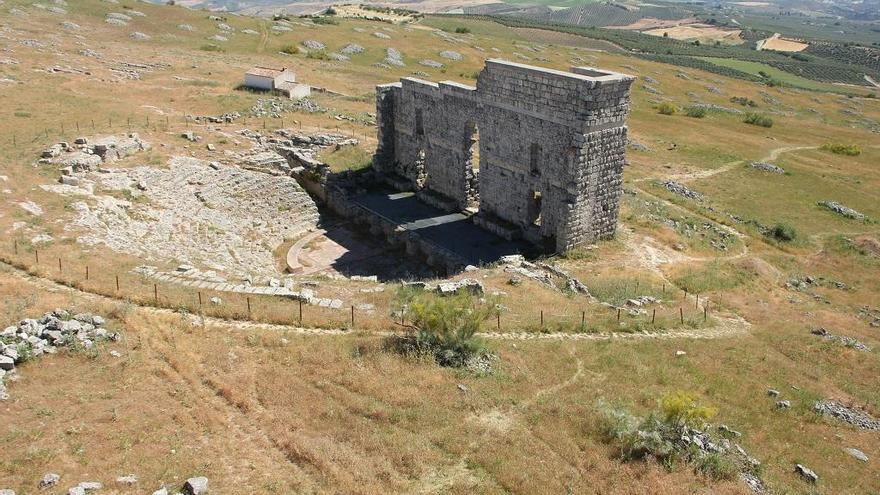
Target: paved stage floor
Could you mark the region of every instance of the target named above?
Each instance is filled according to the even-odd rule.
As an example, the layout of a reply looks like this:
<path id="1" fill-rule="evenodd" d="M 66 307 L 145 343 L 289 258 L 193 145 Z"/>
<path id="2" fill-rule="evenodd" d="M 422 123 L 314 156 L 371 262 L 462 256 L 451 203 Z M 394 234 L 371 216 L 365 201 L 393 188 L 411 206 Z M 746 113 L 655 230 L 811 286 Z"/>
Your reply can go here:
<path id="1" fill-rule="evenodd" d="M 528 255 L 534 253 L 534 247 L 524 240 L 508 241 L 473 224 L 469 216 L 463 213 L 448 213 L 419 201 L 413 192 L 371 192 L 364 195 L 353 198 L 353 202 L 408 230 L 416 233 L 423 238 L 456 254 L 468 263 L 475 266 L 495 262 L 505 255 L 518 254 Z"/>

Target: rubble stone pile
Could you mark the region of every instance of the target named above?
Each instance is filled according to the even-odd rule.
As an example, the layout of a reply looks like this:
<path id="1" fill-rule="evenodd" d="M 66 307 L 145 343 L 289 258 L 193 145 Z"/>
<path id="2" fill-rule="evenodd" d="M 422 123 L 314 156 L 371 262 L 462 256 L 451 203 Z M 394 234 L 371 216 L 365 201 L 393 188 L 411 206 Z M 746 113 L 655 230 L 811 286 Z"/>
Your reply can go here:
<path id="1" fill-rule="evenodd" d="M 93 349 L 98 342 L 106 340 L 117 341 L 120 334 L 105 329 L 105 318 L 88 313 L 76 313 L 63 309 L 56 309 L 36 319 L 25 319 L 4 329 L 0 334 L 0 400 L 9 399 L 3 379 L 13 375 L 17 365 L 45 354 L 54 354 L 61 348 L 70 348 Z"/>

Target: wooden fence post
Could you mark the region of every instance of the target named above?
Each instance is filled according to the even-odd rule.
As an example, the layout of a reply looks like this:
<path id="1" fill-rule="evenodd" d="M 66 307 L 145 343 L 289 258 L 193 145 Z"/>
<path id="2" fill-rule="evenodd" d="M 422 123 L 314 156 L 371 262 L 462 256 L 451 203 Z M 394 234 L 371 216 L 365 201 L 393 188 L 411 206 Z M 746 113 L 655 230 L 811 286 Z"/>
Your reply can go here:
<path id="1" fill-rule="evenodd" d="M 355 323 L 355 308 L 353 304 L 351 307 L 351 328 L 354 329 Z"/>
<path id="2" fill-rule="evenodd" d="M 299 301 L 299 325 L 302 326 L 303 322 L 303 306 L 301 298 Z"/>
<path id="3" fill-rule="evenodd" d="M 656 313 L 656 309 L 655 307 L 652 311 L 652 318 L 651 322 L 653 326 L 655 323 Z"/>
<path id="4" fill-rule="evenodd" d="M 198 298 L 198 304 L 201 308 L 202 304 L 202 295 L 200 291 L 197 292 Z"/>
<path id="5" fill-rule="evenodd" d="M 115 276 L 116 285 L 116 289 L 117 293 L 118 293 L 120 289 L 120 285 L 119 276 L 117 273 Z"/>
<path id="6" fill-rule="evenodd" d="M 684 323 L 683 316 L 683 310 L 680 306 L 680 319 L 682 325 Z"/>
<path id="7" fill-rule="evenodd" d="M 496 327 L 498 331 L 499 330 L 501 329 L 501 315 L 499 310 L 496 316 L 497 323 Z"/>
<path id="8" fill-rule="evenodd" d="M 585 311 L 582 311 L 582 318 L 581 325 L 582 331 L 585 327 Z"/>
<path id="9" fill-rule="evenodd" d="M 36 248 L 34 249 L 35 259 L 35 263 L 38 264 L 39 264 L 39 256 L 38 249 Z"/>
<path id="10" fill-rule="evenodd" d="M 154 283 L 154 300 L 157 305 L 158 303 L 158 287 L 156 283 Z"/>
<path id="11" fill-rule="evenodd" d="M 251 305 L 249 296 L 246 296 L 246 300 L 248 317 L 250 317 L 251 313 Z"/>
<path id="12" fill-rule="evenodd" d="M 544 325 L 544 315 L 543 310 L 540 310 L 540 325 L 543 329 Z"/>
<path id="13" fill-rule="evenodd" d="M 58 261 L 58 269 L 60 273 L 62 270 L 62 260 L 59 256 Z"/>
<path id="14" fill-rule="evenodd" d="M 620 322 L 621 310 L 619 307 L 617 310 L 617 320 L 618 324 Z"/>
<path id="15" fill-rule="evenodd" d="M 85 267 L 85 280 L 88 281 L 90 277 L 89 276 L 89 267 L 87 264 Z"/>

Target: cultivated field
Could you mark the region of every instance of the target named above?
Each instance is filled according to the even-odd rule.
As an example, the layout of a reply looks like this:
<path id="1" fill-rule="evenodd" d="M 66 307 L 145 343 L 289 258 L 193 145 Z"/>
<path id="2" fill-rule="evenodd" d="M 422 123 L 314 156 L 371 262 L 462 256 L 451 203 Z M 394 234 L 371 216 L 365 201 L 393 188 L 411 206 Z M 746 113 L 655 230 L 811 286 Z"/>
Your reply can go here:
<path id="1" fill-rule="evenodd" d="M 799 52 L 808 48 L 809 44 L 799 41 L 782 38 L 779 33 L 776 33 L 769 38 L 759 41 L 757 47 L 758 50 L 772 50 L 786 52 Z"/>
<path id="2" fill-rule="evenodd" d="M 670 27 L 663 27 L 642 31 L 646 34 L 664 37 L 664 36 L 680 40 L 687 40 L 691 41 L 698 40 L 702 43 L 713 43 L 718 42 L 726 44 L 740 44 L 744 41 L 740 36 L 742 30 L 734 29 L 722 28 L 704 24 L 695 23 Z"/>
<path id="3" fill-rule="evenodd" d="M 759 475 L 771 493 L 871 494 L 880 490 L 878 434 L 814 412 L 817 400 L 833 399 L 880 417 L 880 240 L 879 101 L 873 98 L 836 94 L 831 84 L 774 87 L 628 56 L 592 40 L 512 29 L 485 21 L 430 16 L 410 26 L 345 18 L 322 24 L 296 18 L 284 22 L 238 16 L 210 20 L 209 13 L 123 0 L 119 4 L 85 0 L 51 10 L 20 0 L 6 0 L 0 7 L 0 107 L 8 109 L 0 127 L 0 329 L 61 306 L 101 314 L 123 338 L 89 349 L 73 348 L 22 363 L 2 402 L 0 487 L 33 494 L 44 473 L 60 473 L 59 491 L 90 479 L 104 482 L 102 493 L 150 493 L 164 485 L 175 492 L 189 476 L 207 476 L 213 493 L 580 493 L 613 494 L 752 493 L 738 476 L 716 476 L 687 463 L 623 460 L 618 442 L 609 436 L 605 413 L 611 405 L 644 417 L 673 391 L 689 391 L 718 412 L 711 422 L 743 433 L 735 441 L 760 462 Z M 77 221 L 83 204 L 130 202 L 118 212 L 142 222 L 166 218 L 163 203 L 134 194 L 98 187 L 90 197 L 57 194 L 58 166 L 36 163 L 42 150 L 62 140 L 137 132 L 152 148 L 111 164 L 126 171 L 148 166 L 170 174 L 172 157 L 191 157 L 233 168 L 254 143 L 243 130 L 268 134 L 281 127 L 308 135 L 337 134 L 359 140 L 355 148 L 325 149 L 320 156 L 338 170 L 361 167 L 376 145 L 374 85 L 407 76 L 472 84 L 486 57 L 563 69 L 576 64 L 635 74 L 620 224 L 616 238 L 548 260 L 588 285 L 592 298 L 528 279 L 516 286 L 501 265 L 457 275 L 479 279 L 501 306 L 500 318 L 483 322 L 480 339 L 496 357 L 491 375 L 440 366 L 432 359 L 400 355 L 388 346 L 388 333 L 399 332 L 399 281 L 276 274 L 344 304 L 340 309 L 307 305 L 285 298 L 196 289 L 132 272 L 146 261 L 139 255 L 81 241 L 95 226 Z M 334 93 L 313 92 L 313 104 L 266 112 L 268 95 L 235 89 L 251 65 L 292 67 L 299 80 Z M 291 237 L 278 244 L 268 236 L 252 240 L 282 268 Z M 867 351 L 810 332 L 820 327 L 867 345 Z M 835 200 L 865 216 L 851 219 L 817 203 Z M 171 272 L 187 261 L 170 254 L 148 263 Z M 241 112 L 232 123 L 208 124 L 193 118 Z M 746 111 L 773 119 L 771 128 L 744 123 Z M 117 486 L 113 480 L 131 472 L 140 478 L 134 487 Z M 797 463 L 819 475 L 816 485 L 794 472 Z M 832 153 L 834 143 L 860 149 L 856 156 Z M 387 64 L 388 48 L 400 50 L 403 65 Z M 660 300 L 638 308 L 626 302 L 644 295 Z M 240 222 L 221 233 L 247 239 Z M 762 161 L 783 169 L 777 174 L 751 165 Z M 857 449 L 869 459 L 861 462 L 845 449 Z M 187 130 L 201 137 L 197 142 L 180 137 Z M 272 218 L 287 216 L 281 203 Z M 322 227 L 339 219 L 321 217 Z M 207 228 L 197 235 L 222 235 Z"/>

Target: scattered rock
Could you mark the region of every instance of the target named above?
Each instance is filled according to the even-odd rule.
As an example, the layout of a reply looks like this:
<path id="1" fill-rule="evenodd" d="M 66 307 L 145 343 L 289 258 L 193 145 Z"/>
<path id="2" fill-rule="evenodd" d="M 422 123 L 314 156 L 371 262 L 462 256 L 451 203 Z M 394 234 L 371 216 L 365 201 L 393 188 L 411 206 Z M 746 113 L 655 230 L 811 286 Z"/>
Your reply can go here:
<path id="1" fill-rule="evenodd" d="M 59 482 L 61 478 L 59 474 L 53 473 L 47 473 L 41 480 L 38 487 L 42 489 L 54 486 Z"/>
<path id="2" fill-rule="evenodd" d="M 387 39 L 385 40 L 391 39 L 391 37 L 383 33 L 379 32 L 374 32 L 372 35 L 377 38 L 382 39 Z"/>
<path id="3" fill-rule="evenodd" d="M 459 53 L 455 51 L 451 51 L 447 50 L 448 51 L 443 51 L 439 52 L 439 55 L 444 58 L 455 61 L 459 61 L 463 59 L 463 56 Z"/>
<path id="4" fill-rule="evenodd" d="M 838 343 L 846 347 L 852 348 L 864 352 L 870 352 L 871 348 L 865 344 L 851 337 L 831 334 L 824 328 L 820 327 L 811 331 L 812 334 L 822 337 L 830 341 Z"/>
<path id="5" fill-rule="evenodd" d="M 454 281 L 442 282 L 437 285 L 437 292 L 442 295 L 451 295 L 465 292 L 474 295 L 481 295 L 485 292 L 482 283 L 474 279 L 463 279 L 459 281 Z"/>
<path id="6" fill-rule="evenodd" d="M 357 44 L 350 43 L 341 49 L 340 52 L 347 55 L 353 55 L 362 53 L 365 51 L 364 47 Z"/>
<path id="7" fill-rule="evenodd" d="M 776 408 L 779 409 L 789 409 L 791 406 L 791 402 L 787 400 L 776 401 Z"/>
<path id="8" fill-rule="evenodd" d="M 844 451 L 854 458 L 860 461 L 864 462 L 868 462 L 869 460 L 868 456 L 863 452 L 857 449 L 853 448 L 845 448 Z"/>
<path id="9" fill-rule="evenodd" d="M 667 181 L 663 182 L 663 186 L 669 191 L 682 196 L 698 201 L 703 201 L 704 197 L 701 193 L 694 191 L 689 189 L 684 185 L 674 181 Z"/>
<path id="10" fill-rule="evenodd" d="M 304 47 L 311 50 L 322 50 L 326 49 L 326 45 L 320 41 L 314 40 L 306 40 L 302 42 Z"/>
<path id="11" fill-rule="evenodd" d="M 386 56 L 383 61 L 387 64 L 393 66 L 405 66 L 402 53 L 394 48 L 390 47 L 386 49 Z"/>
<path id="12" fill-rule="evenodd" d="M 865 215 L 855 210 L 845 206 L 835 201 L 821 201 L 817 204 L 847 218 L 858 220 L 865 220 Z"/>
<path id="13" fill-rule="evenodd" d="M 208 492 L 208 479 L 205 477 L 194 477 L 187 480 L 184 486 L 184 491 L 190 495 L 200 495 L 204 494 Z"/>
<path id="14" fill-rule="evenodd" d="M 777 397 L 781 394 L 780 393 L 778 390 L 772 389 L 768 389 L 767 394 L 771 397 Z"/>
<path id="15" fill-rule="evenodd" d="M 116 480 L 117 483 L 122 485 L 131 486 L 137 483 L 138 479 L 136 475 L 133 474 L 129 474 L 124 476 L 118 477 Z"/>
<path id="16" fill-rule="evenodd" d="M 7 398 L 6 389 L 2 379 L 24 360 L 32 359 L 47 353 L 52 355 L 61 347 L 75 346 L 87 349 L 94 348 L 97 342 L 103 340 L 118 340 L 119 334 L 108 332 L 103 326 L 104 319 L 87 313 L 72 315 L 70 311 L 57 309 L 44 315 L 38 319 L 25 319 L 12 326 L 6 327 L 0 334 L 0 368 L 3 372 L 0 378 L 0 400 Z M 51 486 L 60 478 L 50 472 L 41 480 Z"/>
<path id="17" fill-rule="evenodd" d="M 799 474 L 803 478 L 810 483 L 814 484 L 819 480 L 818 476 L 815 472 L 804 466 L 800 464 L 796 464 L 795 468 L 795 472 Z"/>
<path id="18" fill-rule="evenodd" d="M 144 33 L 137 31 L 130 33 L 129 37 L 132 39 L 137 40 L 148 40 L 152 37 Z"/>
<path id="19" fill-rule="evenodd" d="M 676 357 L 682 357 L 687 355 L 686 351 L 678 350 L 675 352 Z"/>
<path id="20" fill-rule="evenodd" d="M 833 400 L 825 400 L 815 403 L 814 410 L 819 413 L 832 416 L 849 424 L 865 430 L 880 431 L 880 421 L 872 416 L 868 413 L 854 408 L 848 407 L 841 403 Z"/>
<path id="21" fill-rule="evenodd" d="M 785 170 L 777 166 L 767 162 L 751 162 L 750 165 L 753 168 L 768 172 L 779 174 L 784 174 Z"/>

